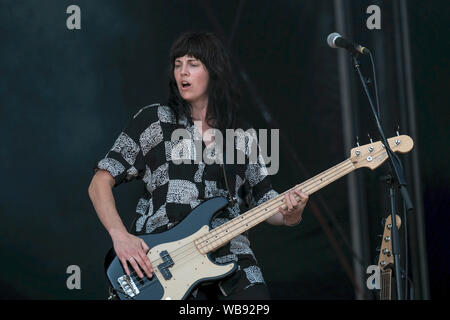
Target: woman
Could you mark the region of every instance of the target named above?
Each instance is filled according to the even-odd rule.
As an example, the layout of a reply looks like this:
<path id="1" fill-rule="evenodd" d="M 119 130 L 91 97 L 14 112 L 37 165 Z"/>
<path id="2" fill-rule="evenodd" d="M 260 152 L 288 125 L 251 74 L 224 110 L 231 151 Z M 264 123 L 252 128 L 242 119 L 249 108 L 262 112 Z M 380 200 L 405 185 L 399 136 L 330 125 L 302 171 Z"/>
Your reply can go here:
<path id="1" fill-rule="evenodd" d="M 229 59 L 220 41 L 211 33 L 187 32 L 180 36 L 171 47 L 169 59 L 169 100 L 163 104 L 155 104 L 142 108 L 131 118 L 107 155 L 96 164 L 94 176 L 89 187 L 89 194 L 99 218 L 111 236 L 116 254 L 126 273 L 130 274 L 128 262 L 140 277 L 152 277 L 153 267 L 146 254 L 149 248 L 136 234 L 160 232 L 170 229 L 184 218 L 194 208 L 206 199 L 217 196 L 233 196 L 237 201 L 212 220 L 213 229 L 237 216 L 250 205 L 258 205 L 278 195 L 272 187 L 263 160 L 259 157 L 256 163 L 252 162 L 220 165 L 220 160 L 226 159 L 217 147 L 215 136 L 227 129 L 248 129 L 238 117 L 237 111 L 239 94 L 233 83 Z M 269 294 L 246 233 L 241 234 L 213 253 L 213 257 L 217 263 L 237 262 L 239 269 L 230 276 L 208 286 L 201 286 L 191 293 L 190 299 L 269 299 Z M 130 234 L 125 228 L 115 207 L 112 187 L 135 179 L 141 180 L 145 183 L 144 193 L 136 206 L 137 217 Z M 274 225 L 296 225 L 301 221 L 302 213 L 308 199 L 306 194 L 297 191 L 285 194 L 285 206 L 279 208 L 279 212 L 265 221 Z M 251 144 L 258 142 L 246 131 L 241 131 L 241 135 L 230 141 L 234 150 L 243 153 L 246 160 L 251 159 Z M 192 146 L 200 140 L 206 157 L 214 161 L 188 161 L 197 159 Z M 176 129 L 182 129 L 189 133 L 190 139 L 174 140 L 172 135 Z"/>

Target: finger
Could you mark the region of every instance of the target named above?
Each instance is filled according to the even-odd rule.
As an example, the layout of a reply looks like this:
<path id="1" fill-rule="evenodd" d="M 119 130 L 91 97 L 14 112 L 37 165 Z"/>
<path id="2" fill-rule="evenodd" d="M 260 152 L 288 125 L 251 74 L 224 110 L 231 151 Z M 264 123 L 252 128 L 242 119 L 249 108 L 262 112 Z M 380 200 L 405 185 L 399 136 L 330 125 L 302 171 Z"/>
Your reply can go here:
<path id="1" fill-rule="evenodd" d="M 288 194 L 286 194 L 285 197 L 285 202 L 287 206 L 287 210 L 290 214 L 291 210 L 292 212 L 293 206 L 290 199 Z"/>
<path id="2" fill-rule="evenodd" d="M 143 251 L 139 251 L 139 254 L 144 265 L 143 264 L 143 268 L 146 274 L 149 278 L 152 277 L 152 271 L 153 273 L 152 266 L 148 257 Z"/>
<path id="3" fill-rule="evenodd" d="M 143 259 L 139 253 L 137 253 L 134 257 L 141 271 L 141 275 L 139 275 L 142 279 L 144 276 L 144 271 L 147 275 L 151 274 L 150 271 L 147 266 Z"/>
<path id="4" fill-rule="evenodd" d="M 147 253 L 150 249 L 147 245 L 144 240 L 141 239 L 141 245 L 145 253 L 146 255 Z"/>
<path id="5" fill-rule="evenodd" d="M 298 206 L 298 202 L 293 192 L 292 192 L 290 193 L 289 194 L 289 195 L 292 205 L 294 209 L 295 210 Z"/>
<path id="6" fill-rule="evenodd" d="M 287 210 L 282 206 L 279 207 L 279 212 L 284 216 L 288 214 Z"/>
<path id="7" fill-rule="evenodd" d="M 136 261 L 136 258 L 132 257 L 128 259 L 128 260 L 140 278 L 143 278 L 144 276 L 138 265 Z"/>
<path id="8" fill-rule="evenodd" d="M 299 196 L 302 200 L 303 201 L 307 200 L 309 197 L 307 194 L 299 190 L 295 190 L 296 194 L 299 195 Z"/>
<path id="9" fill-rule="evenodd" d="M 300 191 L 296 190 L 295 191 L 295 192 L 300 198 L 301 205 L 304 207 L 306 205 L 306 201 L 307 203 L 309 196 L 304 193 Z"/>
<path id="10" fill-rule="evenodd" d="M 125 271 L 125 272 L 128 276 L 130 275 L 130 271 L 129 271 L 126 259 L 122 258 L 120 259 L 118 260 L 120 260 L 123 267 Z"/>
<path id="11" fill-rule="evenodd" d="M 148 265 L 151 272 L 153 272 L 153 267 L 151 263 L 149 256 L 148 258 L 148 253 L 150 249 L 147 244 L 146 244 L 144 240 L 141 239 L 141 244 L 144 251 L 144 256 L 145 254 L 144 260 L 147 264 Z"/>

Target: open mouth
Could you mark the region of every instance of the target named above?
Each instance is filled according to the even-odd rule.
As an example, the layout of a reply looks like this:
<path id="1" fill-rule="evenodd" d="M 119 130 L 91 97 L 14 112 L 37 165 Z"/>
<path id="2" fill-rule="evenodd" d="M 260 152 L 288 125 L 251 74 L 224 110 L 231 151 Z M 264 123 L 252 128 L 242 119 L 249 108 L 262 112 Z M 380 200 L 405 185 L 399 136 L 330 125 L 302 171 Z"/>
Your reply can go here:
<path id="1" fill-rule="evenodd" d="M 181 84 L 182 88 L 187 88 L 191 86 L 191 84 L 185 81 L 184 80 Z"/>

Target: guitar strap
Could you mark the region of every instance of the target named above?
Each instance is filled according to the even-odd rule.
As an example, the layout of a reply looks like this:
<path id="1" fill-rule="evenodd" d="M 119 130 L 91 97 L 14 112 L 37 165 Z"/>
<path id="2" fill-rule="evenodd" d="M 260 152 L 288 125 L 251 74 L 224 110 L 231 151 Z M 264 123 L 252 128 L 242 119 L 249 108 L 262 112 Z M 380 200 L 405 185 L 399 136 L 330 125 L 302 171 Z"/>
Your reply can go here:
<path id="1" fill-rule="evenodd" d="M 226 149 L 221 151 L 223 152 L 221 167 L 222 167 L 225 184 L 227 191 L 228 204 L 230 207 L 235 205 L 234 204 L 237 202 L 236 195 L 233 195 L 230 190 L 228 181 L 225 161 L 226 157 L 226 150 L 228 149 L 224 148 Z M 233 138 L 233 145 L 235 151 L 235 142 Z M 228 143 L 228 141 L 225 142 Z"/>
<path id="2" fill-rule="evenodd" d="M 227 190 L 227 195 L 229 203 L 228 204 L 229 206 L 233 206 L 237 201 L 236 197 L 232 195 L 232 194 L 229 187 L 226 170 L 225 168 L 225 164 L 223 163 L 221 163 L 221 167 L 222 166 L 225 183 Z"/>

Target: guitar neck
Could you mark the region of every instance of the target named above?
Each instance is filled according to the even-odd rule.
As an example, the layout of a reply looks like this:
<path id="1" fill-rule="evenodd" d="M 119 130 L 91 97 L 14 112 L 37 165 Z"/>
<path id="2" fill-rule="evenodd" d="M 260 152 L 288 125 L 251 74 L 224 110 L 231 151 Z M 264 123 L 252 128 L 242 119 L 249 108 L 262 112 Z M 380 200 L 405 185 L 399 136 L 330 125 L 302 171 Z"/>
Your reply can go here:
<path id="1" fill-rule="evenodd" d="M 267 201 L 260 205 L 216 228 L 196 240 L 195 244 L 201 253 L 205 254 L 214 250 L 226 244 L 232 239 L 250 229 L 274 215 L 278 212 L 280 206 L 286 207 L 284 199 L 284 194 L 295 189 L 310 195 L 315 192 L 353 171 L 355 167 L 351 160 L 347 159 L 341 163 L 288 190 L 272 199 Z M 295 195 L 296 199 L 300 199 Z"/>
<path id="2" fill-rule="evenodd" d="M 381 281 L 380 296 L 380 300 L 391 300 L 391 287 L 392 275 L 392 271 L 393 270 L 389 269 L 385 271 L 383 270 L 381 273 Z"/>

